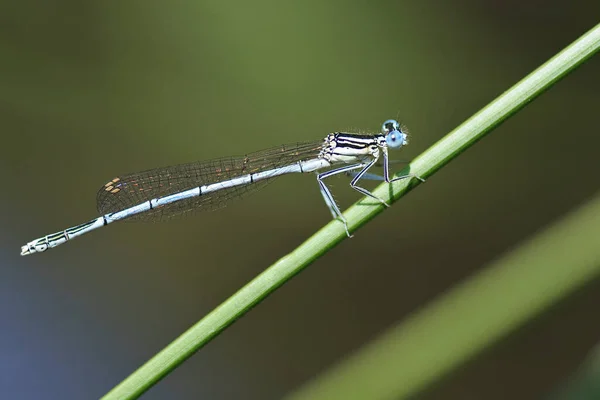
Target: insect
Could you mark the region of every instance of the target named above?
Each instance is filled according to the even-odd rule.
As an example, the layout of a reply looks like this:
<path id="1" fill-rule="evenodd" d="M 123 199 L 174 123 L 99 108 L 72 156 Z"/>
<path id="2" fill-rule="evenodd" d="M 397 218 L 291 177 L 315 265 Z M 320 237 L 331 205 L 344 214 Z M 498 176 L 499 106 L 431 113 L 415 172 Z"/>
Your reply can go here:
<path id="1" fill-rule="evenodd" d="M 357 185 L 360 179 L 376 179 L 390 182 L 413 177 L 420 178 L 414 175 L 407 175 L 390 179 L 388 149 L 399 149 L 408 143 L 406 130 L 395 120 L 386 120 L 382 126 L 382 133 L 371 135 L 337 132 L 328 134 L 323 140 L 280 146 L 239 157 L 230 157 L 160 168 L 119 176 L 105 183 L 97 193 L 97 207 L 101 216 L 85 223 L 34 240 L 21 247 L 21 256 L 47 250 L 96 229 L 123 219 L 154 221 L 199 210 L 214 210 L 225 206 L 228 201 L 254 191 L 279 176 L 294 173 L 317 173 L 317 181 L 322 195 L 334 219 L 340 220 L 344 225 L 347 235 L 351 237 L 346 220 L 325 183 L 326 178 L 343 173 L 353 176 L 349 186 L 362 194 L 370 197 L 388 206 L 386 202 L 365 189 Z M 383 177 L 366 173 L 382 157 Z"/>

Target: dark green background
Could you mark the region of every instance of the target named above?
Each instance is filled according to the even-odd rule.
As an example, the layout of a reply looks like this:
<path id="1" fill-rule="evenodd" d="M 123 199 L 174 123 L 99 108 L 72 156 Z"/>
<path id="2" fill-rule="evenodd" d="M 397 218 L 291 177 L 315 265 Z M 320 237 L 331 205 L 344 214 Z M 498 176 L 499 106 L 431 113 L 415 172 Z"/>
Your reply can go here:
<path id="1" fill-rule="evenodd" d="M 284 177 L 259 193 L 222 211 L 156 224 L 116 224 L 43 254 L 22 258 L 17 253 L 24 242 L 96 217 L 95 192 L 106 180 L 121 173 L 258 150 L 283 143 L 319 139 L 331 131 L 377 132 L 383 119 L 400 117 L 411 129 L 411 145 L 394 158 L 414 157 L 597 23 L 600 3 L 591 1 L 331 2 L 65 1 L 54 2 L 19 1 L 0 5 L 1 237 L 0 258 L 0 391 L 2 398 L 98 398 L 262 270 L 330 220 L 313 175 Z M 279 397 L 309 380 L 460 280 L 593 196 L 600 186 L 599 147 L 600 61 L 596 56 L 391 208 L 288 283 L 147 393 L 145 398 L 271 399 Z M 548 392 L 570 375 L 600 335 L 597 313 L 600 286 L 597 281 L 431 389 L 422 398 L 532 398 Z M 344 207 L 359 198 L 343 177 L 331 182 L 337 198 Z"/>

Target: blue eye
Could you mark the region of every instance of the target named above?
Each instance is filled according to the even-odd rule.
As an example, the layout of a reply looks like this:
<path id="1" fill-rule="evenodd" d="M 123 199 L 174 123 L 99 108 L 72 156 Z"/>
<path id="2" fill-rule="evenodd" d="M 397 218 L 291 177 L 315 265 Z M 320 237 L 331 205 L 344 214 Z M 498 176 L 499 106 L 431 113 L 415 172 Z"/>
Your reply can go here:
<path id="1" fill-rule="evenodd" d="M 396 149 L 402 147 L 405 143 L 406 145 L 406 135 L 398 130 L 394 130 L 386 135 L 386 140 L 388 147 Z"/>
<path id="2" fill-rule="evenodd" d="M 391 119 L 385 121 L 382 125 L 382 132 L 385 136 L 386 135 L 390 132 L 396 130 L 400 131 L 401 129 L 399 122 L 395 120 Z"/>
<path id="3" fill-rule="evenodd" d="M 407 138 L 407 134 L 402 131 L 403 128 L 401 126 L 396 120 L 391 119 L 384 122 L 382 127 L 382 131 L 385 136 L 386 142 L 389 148 L 397 149 L 408 143 Z"/>

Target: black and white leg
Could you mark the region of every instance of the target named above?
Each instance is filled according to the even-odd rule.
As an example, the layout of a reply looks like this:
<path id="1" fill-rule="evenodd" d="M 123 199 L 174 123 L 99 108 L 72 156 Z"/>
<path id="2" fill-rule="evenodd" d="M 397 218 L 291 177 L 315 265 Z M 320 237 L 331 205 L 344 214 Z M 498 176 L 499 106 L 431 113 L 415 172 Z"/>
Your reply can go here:
<path id="1" fill-rule="evenodd" d="M 384 167 L 384 171 L 386 170 L 388 171 L 387 174 L 384 172 L 385 177 L 380 175 L 369 173 L 364 173 L 361 177 L 361 179 L 371 180 L 378 181 L 384 181 L 389 183 L 408 178 L 415 178 L 423 182 L 426 180 L 415 174 L 409 174 L 394 178 L 390 180 L 389 177 L 389 162 L 386 152 L 383 156 L 384 162 L 380 165 Z M 346 172 L 346 176 L 347 175 L 353 178 L 357 176 L 361 172 Z"/>
<path id="2" fill-rule="evenodd" d="M 352 236 L 349 232 L 347 222 L 345 218 L 336 203 L 330 191 L 323 181 L 323 179 L 334 175 L 347 172 L 355 169 L 362 168 L 366 165 L 361 163 L 340 168 L 317 174 L 317 179 L 321 193 L 334 219 L 338 219 L 342 221 L 344 225 L 348 237 Z"/>
<path id="3" fill-rule="evenodd" d="M 376 196 L 366 189 L 359 186 L 357 186 L 357 182 L 365 175 L 369 168 L 371 168 L 377 161 L 377 159 L 373 159 L 373 160 L 364 166 L 362 170 L 357 173 L 350 183 L 351 187 L 364 195 L 368 196 L 380 202 L 387 207 L 390 207 L 384 200 Z M 384 165 L 384 174 L 386 174 L 386 168 Z"/>
<path id="4" fill-rule="evenodd" d="M 382 150 L 383 155 L 383 159 L 384 177 L 385 181 L 389 183 L 398 181 L 403 179 L 412 178 L 416 178 L 422 182 L 425 182 L 425 180 L 419 176 L 414 174 L 409 174 L 397 177 L 390 180 L 389 175 L 389 161 L 387 149 Z"/>

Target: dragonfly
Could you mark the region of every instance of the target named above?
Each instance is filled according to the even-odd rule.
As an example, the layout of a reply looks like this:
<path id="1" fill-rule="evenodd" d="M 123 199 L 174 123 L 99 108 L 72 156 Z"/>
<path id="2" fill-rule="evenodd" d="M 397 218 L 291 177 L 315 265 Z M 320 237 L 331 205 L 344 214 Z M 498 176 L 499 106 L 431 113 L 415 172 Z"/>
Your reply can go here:
<path id="1" fill-rule="evenodd" d="M 282 175 L 297 173 L 315 173 L 319 189 L 333 218 L 343 223 L 347 236 L 351 237 L 346 221 L 324 180 L 339 173 L 351 176 L 350 187 L 388 207 L 387 202 L 357 184 L 362 179 L 382 180 L 389 183 L 408 178 L 421 178 L 412 174 L 390 178 L 388 149 L 399 149 L 408 144 L 408 134 L 406 128 L 393 118 L 382 123 L 381 134 L 365 134 L 338 132 L 330 133 L 322 140 L 283 145 L 237 157 L 229 157 L 159 168 L 118 176 L 104 184 L 97 193 L 97 208 L 100 216 L 92 220 L 34 240 L 21 247 L 21 256 L 42 252 L 99 228 L 120 220 L 139 221 L 158 221 L 195 212 L 223 208 L 230 200 L 245 196 Z M 368 173 L 369 169 L 379 162 L 381 157 L 384 176 Z"/>

